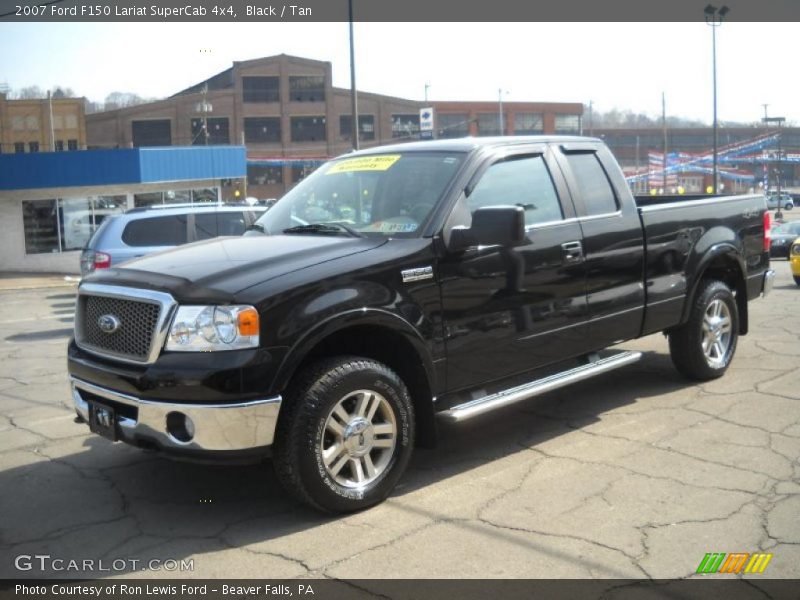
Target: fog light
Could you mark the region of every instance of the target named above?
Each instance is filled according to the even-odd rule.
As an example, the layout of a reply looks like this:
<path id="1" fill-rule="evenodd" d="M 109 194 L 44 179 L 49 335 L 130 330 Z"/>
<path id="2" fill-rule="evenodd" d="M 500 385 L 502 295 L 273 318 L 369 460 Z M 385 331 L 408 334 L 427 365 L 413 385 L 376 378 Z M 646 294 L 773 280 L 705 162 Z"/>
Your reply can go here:
<path id="1" fill-rule="evenodd" d="M 187 443 L 191 441 L 195 434 L 195 428 L 194 424 L 190 418 L 182 413 L 176 412 L 169 412 L 166 418 L 166 428 L 168 433 L 176 440 L 183 443 Z"/>

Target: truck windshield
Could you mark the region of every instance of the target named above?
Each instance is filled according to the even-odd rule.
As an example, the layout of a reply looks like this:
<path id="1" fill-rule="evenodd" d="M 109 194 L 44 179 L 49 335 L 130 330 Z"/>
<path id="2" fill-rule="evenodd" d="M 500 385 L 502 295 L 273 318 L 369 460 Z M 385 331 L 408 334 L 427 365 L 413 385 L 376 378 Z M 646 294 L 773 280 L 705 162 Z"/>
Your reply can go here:
<path id="1" fill-rule="evenodd" d="M 399 152 L 338 159 L 325 164 L 290 191 L 258 220 L 254 229 L 267 234 L 283 233 L 407 237 L 416 237 L 463 161 L 464 153 L 416 152 Z"/>

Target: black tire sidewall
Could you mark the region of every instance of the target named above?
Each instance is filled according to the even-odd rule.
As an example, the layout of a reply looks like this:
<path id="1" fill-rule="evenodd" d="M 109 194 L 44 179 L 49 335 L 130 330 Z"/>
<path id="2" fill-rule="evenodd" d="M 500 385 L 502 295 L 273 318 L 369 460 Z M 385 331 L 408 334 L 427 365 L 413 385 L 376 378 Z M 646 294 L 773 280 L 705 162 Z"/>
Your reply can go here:
<path id="1" fill-rule="evenodd" d="M 302 451 L 296 456 L 298 471 L 309 495 L 322 507 L 335 511 L 351 511 L 370 506 L 385 499 L 394 487 L 408 464 L 413 444 L 413 414 L 407 390 L 396 375 L 378 363 L 353 360 L 347 363 L 347 372 L 330 383 L 326 382 L 324 376 L 313 383 L 307 392 L 310 400 L 306 410 L 301 411 L 298 416 L 303 422 L 297 430 L 304 432 L 306 443 L 298 444 Z M 326 420 L 333 407 L 347 394 L 360 389 L 374 390 L 385 398 L 393 411 L 397 426 L 397 443 L 389 463 L 379 478 L 362 488 L 349 488 L 342 486 L 330 477 L 322 462 L 320 450 Z"/>

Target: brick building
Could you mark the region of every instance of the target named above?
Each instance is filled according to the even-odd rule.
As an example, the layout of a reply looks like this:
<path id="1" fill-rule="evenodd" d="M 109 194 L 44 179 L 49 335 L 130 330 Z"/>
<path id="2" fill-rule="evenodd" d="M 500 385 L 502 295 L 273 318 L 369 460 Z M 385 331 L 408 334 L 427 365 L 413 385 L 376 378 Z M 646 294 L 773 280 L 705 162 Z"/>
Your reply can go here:
<path id="1" fill-rule="evenodd" d="M 0 154 L 54 151 L 77 150 L 86 148 L 86 135 L 84 111 L 85 98 L 21 99 L 8 99 L 5 94 L 0 93 Z"/>
<path id="2" fill-rule="evenodd" d="M 87 115 L 87 133 L 90 147 L 98 148 L 147 146 L 241 144 L 247 147 L 247 195 L 262 198 L 278 197 L 323 161 L 351 150 L 351 90 L 332 86 L 332 63 L 282 55 L 234 63 L 231 67 L 166 99 L 142 105 Z M 419 114 L 429 103 L 358 91 L 358 128 L 361 148 L 419 138 Z M 506 103 L 508 131 L 555 133 L 560 126 L 564 132 L 577 133 L 580 127 L 581 104 Z M 487 124 L 497 112 L 497 103 L 475 103 L 445 102 L 433 104 L 449 124 L 465 115 L 466 129 L 444 127 L 444 135 L 496 135 Z M 231 191 L 223 190 L 223 196 L 228 197 Z"/>
<path id="3" fill-rule="evenodd" d="M 500 103 L 496 102 L 441 101 L 431 103 L 435 111 L 435 127 L 437 138 L 452 138 L 470 136 L 515 135 L 560 134 L 581 134 L 583 107 L 582 103 L 505 102 L 502 103 L 503 121 L 502 133 L 500 126 Z"/>

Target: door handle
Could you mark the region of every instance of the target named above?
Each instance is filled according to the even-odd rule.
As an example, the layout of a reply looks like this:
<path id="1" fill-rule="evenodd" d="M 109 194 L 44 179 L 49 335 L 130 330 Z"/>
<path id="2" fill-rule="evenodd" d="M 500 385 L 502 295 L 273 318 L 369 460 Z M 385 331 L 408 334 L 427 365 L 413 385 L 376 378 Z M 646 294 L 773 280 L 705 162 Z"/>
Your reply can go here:
<path id="1" fill-rule="evenodd" d="M 561 246 L 564 253 L 564 261 L 567 263 L 575 263 L 580 262 L 583 258 L 583 252 L 582 243 L 579 241 L 575 241 L 564 243 Z"/>

